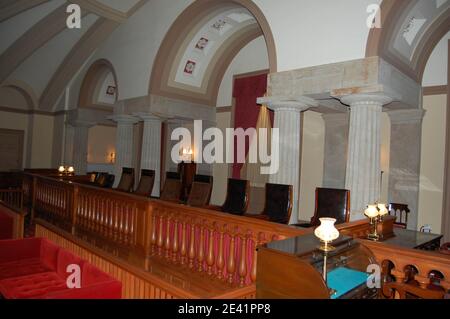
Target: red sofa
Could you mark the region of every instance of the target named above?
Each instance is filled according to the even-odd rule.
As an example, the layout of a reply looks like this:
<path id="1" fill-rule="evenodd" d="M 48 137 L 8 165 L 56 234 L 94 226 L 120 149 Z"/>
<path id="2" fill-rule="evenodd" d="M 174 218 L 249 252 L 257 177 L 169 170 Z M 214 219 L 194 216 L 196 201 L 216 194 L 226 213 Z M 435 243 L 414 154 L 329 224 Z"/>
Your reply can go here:
<path id="1" fill-rule="evenodd" d="M 0 294 L 7 299 L 120 299 L 122 287 L 120 282 L 79 257 L 43 238 L 32 238 L 20 240 L 0 240 Z M 66 281 L 71 274 L 67 272 L 67 266 L 72 264 L 79 265 L 81 270 L 81 288 L 68 288 Z"/>

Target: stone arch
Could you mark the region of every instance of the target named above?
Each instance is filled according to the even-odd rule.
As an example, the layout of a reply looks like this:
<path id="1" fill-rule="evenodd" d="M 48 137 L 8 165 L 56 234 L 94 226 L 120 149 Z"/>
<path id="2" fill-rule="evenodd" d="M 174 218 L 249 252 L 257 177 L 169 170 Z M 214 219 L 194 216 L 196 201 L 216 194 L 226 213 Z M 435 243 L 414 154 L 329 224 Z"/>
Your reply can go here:
<path id="1" fill-rule="evenodd" d="M 100 107 L 95 99 L 98 95 L 99 86 L 103 83 L 107 76 L 112 73 L 116 87 L 115 99 L 117 102 L 119 95 L 117 76 L 115 70 L 111 62 L 105 59 L 100 59 L 91 64 L 83 80 L 80 90 L 79 98 L 78 107 Z"/>
<path id="2" fill-rule="evenodd" d="M 402 59 L 397 55 L 393 53 L 392 40 L 399 32 L 405 32 L 405 29 L 400 28 L 408 19 L 408 14 L 412 12 L 415 6 L 419 4 L 418 0 L 413 1 L 407 0 L 383 0 L 380 6 L 381 22 L 383 28 L 374 28 L 370 30 L 366 48 L 366 57 L 379 56 L 387 61 L 421 84 L 427 62 L 434 48 L 450 29 L 450 6 L 442 5 L 442 10 L 436 15 L 431 23 L 417 32 L 415 38 L 419 39 L 415 44 L 409 60 Z"/>
<path id="3" fill-rule="evenodd" d="M 27 84 L 24 82 L 16 80 L 9 80 L 2 83 L 1 88 L 10 88 L 20 93 L 25 100 L 26 101 L 26 105 L 28 110 L 32 110 L 38 108 L 39 102 L 38 104 L 38 99 L 32 87 Z"/>
<path id="4" fill-rule="evenodd" d="M 250 0 L 229 0 L 225 1 L 203 0 L 197 0 L 182 13 L 173 24 L 164 38 L 154 62 L 149 87 L 150 94 L 163 96 L 211 106 L 215 106 L 220 85 L 224 75 L 233 58 L 251 41 L 261 36 L 265 38 L 269 61 L 269 68 L 271 72 L 276 72 L 277 68 L 276 48 L 273 36 L 268 23 L 260 9 Z M 210 20 L 211 16 L 234 8 L 243 8 L 249 12 L 255 22 L 240 29 L 222 43 L 208 63 L 199 87 L 192 87 L 174 82 L 174 70 L 178 70 L 183 64 L 183 54 L 189 49 L 188 44 L 195 39 L 196 32 Z"/>

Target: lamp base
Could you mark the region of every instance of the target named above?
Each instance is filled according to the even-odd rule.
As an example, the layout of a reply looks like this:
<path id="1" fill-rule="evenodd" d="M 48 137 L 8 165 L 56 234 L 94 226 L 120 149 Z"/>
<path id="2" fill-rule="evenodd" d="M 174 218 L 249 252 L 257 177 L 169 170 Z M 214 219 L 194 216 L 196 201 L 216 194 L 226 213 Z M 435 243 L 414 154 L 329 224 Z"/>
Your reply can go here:
<path id="1" fill-rule="evenodd" d="M 380 236 L 377 234 L 368 234 L 367 237 L 368 240 L 374 241 L 378 241 L 380 240 Z"/>
<path id="2" fill-rule="evenodd" d="M 327 252 L 334 251 L 336 248 L 335 247 L 328 244 L 321 244 L 323 245 L 319 246 L 319 249 L 322 251 Z"/>

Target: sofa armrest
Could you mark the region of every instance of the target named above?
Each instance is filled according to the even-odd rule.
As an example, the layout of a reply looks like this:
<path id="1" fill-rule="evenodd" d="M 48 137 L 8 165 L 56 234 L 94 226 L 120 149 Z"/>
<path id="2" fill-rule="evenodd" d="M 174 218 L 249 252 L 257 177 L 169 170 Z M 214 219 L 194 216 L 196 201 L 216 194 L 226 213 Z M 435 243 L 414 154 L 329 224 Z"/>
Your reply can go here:
<path id="1" fill-rule="evenodd" d="M 50 293 L 44 296 L 44 299 L 121 299 L 122 295 L 122 285 L 119 281 L 115 280 L 109 281 L 87 286 L 81 288 L 67 289 L 62 291 Z"/>

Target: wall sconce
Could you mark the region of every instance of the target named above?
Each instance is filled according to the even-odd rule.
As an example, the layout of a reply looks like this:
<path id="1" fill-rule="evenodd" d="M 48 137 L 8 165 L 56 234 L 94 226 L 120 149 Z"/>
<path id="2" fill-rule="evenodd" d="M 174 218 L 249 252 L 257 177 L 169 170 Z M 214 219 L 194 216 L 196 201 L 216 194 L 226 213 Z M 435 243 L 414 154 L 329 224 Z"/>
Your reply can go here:
<path id="1" fill-rule="evenodd" d="M 193 157 L 193 152 L 191 148 L 192 147 L 187 148 L 183 148 L 183 146 L 180 150 L 180 157 L 181 161 L 186 162 L 191 162 Z"/>
<path id="2" fill-rule="evenodd" d="M 116 156 L 115 152 L 111 152 L 110 155 L 110 162 L 112 165 L 115 161 L 115 156 Z"/>

